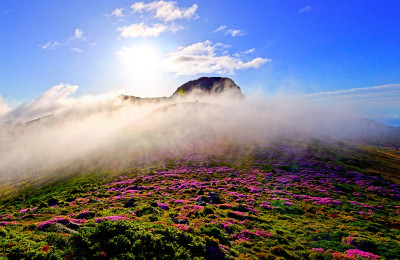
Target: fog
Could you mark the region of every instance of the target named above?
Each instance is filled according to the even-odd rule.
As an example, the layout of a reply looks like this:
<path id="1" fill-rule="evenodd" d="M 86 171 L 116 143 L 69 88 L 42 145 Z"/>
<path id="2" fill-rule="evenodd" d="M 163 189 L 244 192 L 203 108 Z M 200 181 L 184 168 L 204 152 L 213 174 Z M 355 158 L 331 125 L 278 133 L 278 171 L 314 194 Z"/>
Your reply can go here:
<path id="1" fill-rule="evenodd" d="M 107 95 L 73 98 L 69 95 L 75 91 L 74 86 L 65 85 L 48 91 L 40 98 L 31 101 L 8 112 L 3 118 L 3 122 L 0 128 L 0 175 L 2 182 L 19 176 L 29 177 L 30 175 L 70 166 L 77 163 L 89 166 L 130 167 L 133 163 L 160 153 L 169 156 L 173 153 L 185 152 L 209 144 L 214 146 L 225 141 L 241 143 L 246 142 L 263 143 L 289 137 L 304 137 L 327 136 L 336 138 L 359 133 L 356 125 L 347 134 L 342 129 L 361 115 L 342 104 L 338 107 L 331 105 L 316 104 L 304 99 L 285 97 L 271 99 L 258 94 L 241 99 L 227 93 L 212 96 L 208 95 L 189 95 L 161 100 L 135 102 L 122 99 L 115 95 Z"/>

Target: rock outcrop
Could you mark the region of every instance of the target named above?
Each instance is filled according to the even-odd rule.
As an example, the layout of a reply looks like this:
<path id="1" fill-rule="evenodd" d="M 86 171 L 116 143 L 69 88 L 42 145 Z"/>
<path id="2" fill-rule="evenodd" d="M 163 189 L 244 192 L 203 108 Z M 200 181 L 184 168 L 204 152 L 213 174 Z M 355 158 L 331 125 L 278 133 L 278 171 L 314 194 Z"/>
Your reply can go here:
<path id="1" fill-rule="evenodd" d="M 238 97 L 244 97 L 239 86 L 235 83 L 232 79 L 224 77 L 202 77 L 198 79 L 190 81 L 184 84 L 178 88 L 172 96 L 172 97 L 179 96 L 184 96 L 190 94 L 210 94 L 212 95 L 224 93 L 228 93 Z"/>

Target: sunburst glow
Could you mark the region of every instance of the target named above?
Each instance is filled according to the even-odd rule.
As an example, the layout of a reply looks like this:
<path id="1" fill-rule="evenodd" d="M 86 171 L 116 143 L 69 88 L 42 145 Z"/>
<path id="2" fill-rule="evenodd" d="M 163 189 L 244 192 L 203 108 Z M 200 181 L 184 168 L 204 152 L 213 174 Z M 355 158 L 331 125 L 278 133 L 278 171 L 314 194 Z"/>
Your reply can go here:
<path id="1" fill-rule="evenodd" d="M 123 70 L 133 74 L 137 74 L 143 76 L 148 76 L 156 73 L 160 69 L 162 64 L 162 60 L 161 56 L 156 48 L 152 46 L 144 45 L 139 45 L 137 46 L 125 47 L 118 51 L 117 54 L 120 60 L 123 61 Z"/>

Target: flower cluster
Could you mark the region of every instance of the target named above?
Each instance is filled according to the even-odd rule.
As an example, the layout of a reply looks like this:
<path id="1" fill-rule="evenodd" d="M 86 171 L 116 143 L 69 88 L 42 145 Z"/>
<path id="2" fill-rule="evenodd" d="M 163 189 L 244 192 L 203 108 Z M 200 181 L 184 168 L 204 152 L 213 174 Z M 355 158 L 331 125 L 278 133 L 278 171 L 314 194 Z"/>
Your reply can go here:
<path id="1" fill-rule="evenodd" d="M 60 217 L 56 217 L 56 218 L 51 219 L 47 221 L 41 222 L 37 224 L 37 229 L 42 230 L 43 230 L 57 223 L 59 223 L 65 225 L 69 224 L 70 222 L 71 221 L 67 218 Z"/>
<path id="2" fill-rule="evenodd" d="M 128 218 L 127 217 L 119 216 L 104 216 L 106 217 L 101 217 L 95 218 L 95 222 L 99 222 L 97 223 L 104 221 L 113 221 L 124 220 L 128 220 Z"/>
<path id="3" fill-rule="evenodd" d="M 342 253 L 338 252 L 333 254 L 336 259 L 349 259 L 356 260 L 361 259 L 376 260 L 380 258 L 379 256 L 372 253 L 363 251 L 358 249 L 350 249 Z"/>

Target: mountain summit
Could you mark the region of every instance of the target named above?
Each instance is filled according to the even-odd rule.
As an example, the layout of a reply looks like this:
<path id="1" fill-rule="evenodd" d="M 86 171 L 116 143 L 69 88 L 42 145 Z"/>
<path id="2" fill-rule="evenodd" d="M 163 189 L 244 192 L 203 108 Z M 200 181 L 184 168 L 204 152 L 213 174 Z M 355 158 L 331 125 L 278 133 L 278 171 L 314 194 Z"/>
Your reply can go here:
<path id="1" fill-rule="evenodd" d="M 120 95 L 119 98 L 124 101 L 129 101 L 139 103 L 155 103 L 165 101 L 172 98 L 181 97 L 187 96 L 188 94 L 201 95 L 227 94 L 233 97 L 244 98 L 240 88 L 232 79 L 224 77 L 202 77 L 195 80 L 189 81 L 177 88 L 173 95 L 169 97 L 143 98 L 138 97 L 134 96 L 124 95 Z"/>
<path id="2" fill-rule="evenodd" d="M 236 95 L 240 97 L 244 97 L 239 86 L 235 83 L 232 79 L 224 77 L 202 77 L 198 79 L 190 81 L 180 86 L 175 92 L 172 97 L 179 95 L 181 96 L 189 94 L 219 94 L 224 92 L 228 92 L 236 96 Z"/>

